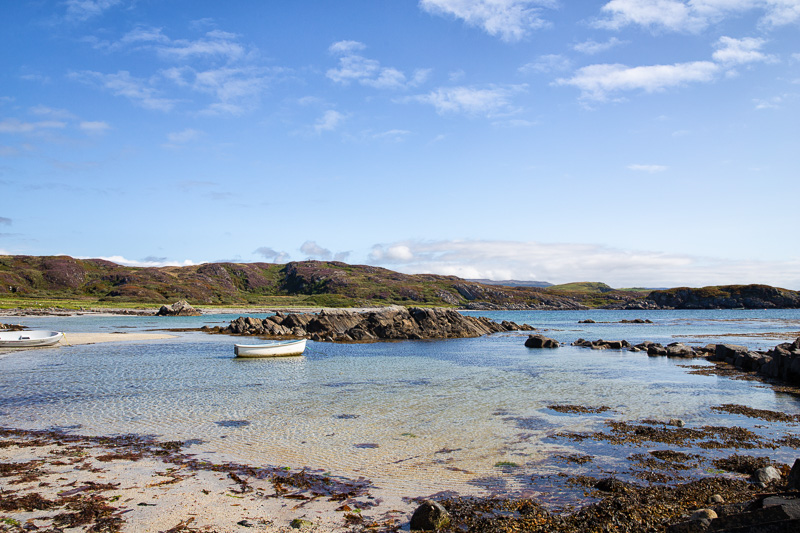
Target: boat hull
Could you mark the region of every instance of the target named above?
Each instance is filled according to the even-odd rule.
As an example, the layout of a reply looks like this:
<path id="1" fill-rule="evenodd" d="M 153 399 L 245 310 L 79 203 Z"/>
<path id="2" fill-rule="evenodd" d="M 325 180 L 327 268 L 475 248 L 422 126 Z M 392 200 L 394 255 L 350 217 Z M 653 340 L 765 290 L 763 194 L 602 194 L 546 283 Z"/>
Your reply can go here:
<path id="1" fill-rule="evenodd" d="M 249 358 L 299 356 L 304 352 L 306 345 L 306 338 L 298 341 L 280 342 L 266 344 L 254 345 L 234 344 L 234 351 L 237 357 Z"/>
<path id="2" fill-rule="evenodd" d="M 24 348 L 48 346 L 57 344 L 63 337 L 63 333 L 53 331 L 34 330 L 30 331 L 22 331 L 0 332 L 0 348 Z"/>

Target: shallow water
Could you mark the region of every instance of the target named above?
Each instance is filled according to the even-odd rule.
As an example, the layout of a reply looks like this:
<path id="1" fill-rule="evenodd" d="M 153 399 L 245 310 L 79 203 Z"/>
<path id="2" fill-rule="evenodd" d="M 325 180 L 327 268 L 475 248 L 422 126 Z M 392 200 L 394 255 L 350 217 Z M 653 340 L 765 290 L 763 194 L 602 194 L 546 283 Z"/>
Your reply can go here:
<path id="1" fill-rule="evenodd" d="M 531 474 L 554 474 L 565 467 L 552 462 L 555 454 L 586 453 L 596 456 L 594 468 L 613 469 L 633 450 L 553 437 L 557 432 L 601 430 L 605 420 L 684 419 L 688 426 L 718 425 L 747 427 L 771 439 L 799 431 L 796 424 L 771 423 L 710 411 L 710 407 L 730 403 L 800 415 L 800 402 L 761 384 L 711 376 L 691 375 L 685 365 L 705 362 L 653 358 L 625 351 L 597 351 L 567 346 L 554 350 L 530 350 L 523 346 L 527 333 L 500 334 L 474 339 L 353 344 L 309 343 L 305 356 L 297 358 L 240 360 L 233 357 L 233 337 L 187 332 L 175 339 L 59 347 L 0 355 L 0 426 L 33 429 L 58 428 L 80 434 L 141 434 L 192 442 L 189 451 L 210 462 L 232 461 L 316 469 L 348 477 L 365 476 L 383 488 L 402 495 L 416 496 L 446 490 L 474 493 L 487 491 L 520 493 L 532 489 Z M 790 334 L 800 330 L 800 311 L 532 312 L 470 313 L 534 325 L 564 343 L 579 337 L 702 344 L 720 341 L 764 348 L 795 338 Z M 85 316 L 13 319 L 32 327 L 70 331 L 136 331 L 226 324 L 236 316 L 161 318 Z M 611 408 L 600 414 L 562 414 L 547 407 L 558 403 Z M 799 450 L 783 449 L 753 452 L 791 464 Z M 650 318 L 655 324 L 618 324 L 622 318 Z M 577 324 L 588 317 L 603 323 Z"/>

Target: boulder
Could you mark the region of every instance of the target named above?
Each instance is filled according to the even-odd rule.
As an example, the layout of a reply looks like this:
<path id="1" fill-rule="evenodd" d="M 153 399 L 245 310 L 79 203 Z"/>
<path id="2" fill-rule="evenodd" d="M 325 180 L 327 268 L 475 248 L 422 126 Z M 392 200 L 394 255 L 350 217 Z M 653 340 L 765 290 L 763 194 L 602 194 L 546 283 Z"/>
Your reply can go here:
<path id="1" fill-rule="evenodd" d="M 156 316 L 201 316 L 202 314 L 199 310 L 194 308 L 186 300 L 182 300 L 170 305 L 163 305 L 156 314 Z"/>
<path id="2" fill-rule="evenodd" d="M 781 481 L 781 474 L 774 466 L 767 466 L 756 470 L 751 477 L 751 481 L 758 484 L 767 485 L 773 482 Z"/>
<path id="3" fill-rule="evenodd" d="M 414 512 L 410 521 L 410 531 L 434 531 L 446 527 L 450 524 L 450 516 L 446 509 L 439 503 L 431 500 L 423 500 L 420 506 Z"/>
<path id="4" fill-rule="evenodd" d="M 525 342 L 525 346 L 529 348 L 558 348 L 560 344 L 556 340 L 538 334 L 536 335 L 530 335 Z"/>

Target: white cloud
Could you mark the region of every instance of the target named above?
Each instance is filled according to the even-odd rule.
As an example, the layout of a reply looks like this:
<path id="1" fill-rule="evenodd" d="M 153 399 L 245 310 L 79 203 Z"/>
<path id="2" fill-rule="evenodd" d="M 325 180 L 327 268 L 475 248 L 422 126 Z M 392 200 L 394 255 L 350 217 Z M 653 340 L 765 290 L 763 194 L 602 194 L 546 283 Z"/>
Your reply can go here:
<path id="1" fill-rule="evenodd" d="M 632 164 L 627 167 L 629 170 L 645 172 L 650 173 L 654 173 L 663 172 L 669 169 L 667 166 L 659 165 L 647 164 L 649 165 L 641 164 Z"/>
<path id="2" fill-rule="evenodd" d="M 428 242 L 406 241 L 396 243 L 375 245 L 370 256 L 371 262 L 408 273 L 433 273 L 475 279 L 510 279 L 547 281 L 554 283 L 581 281 L 602 281 L 618 288 L 636 286 L 655 287 L 696 286 L 743 283 L 762 283 L 786 287 L 797 287 L 800 283 L 800 261 L 771 262 L 749 261 L 736 261 L 643 251 L 620 250 L 600 245 L 501 241 L 446 241 Z"/>
<path id="3" fill-rule="evenodd" d="M 758 38 L 745 38 L 739 39 L 723 36 L 717 42 L 715 46 L 716 50 L 712 56 L 715 61 L 728 65 L 736 65 L 755 62 L 773 62 L 777 60 L 773 57 L 760 51 L 766 40 Z"/>
<path id="4" fill-rule="evenodd" d="M 653 29 L 680 32 L 698 32 L 711 25 L 722 21 L 729 17 L 752 11 L 761 12 L 760 25 L 766 27 L 782 26 L 800 21 L 800 3 L 796 0 L 620 0 L 611 0 L 601 8 L 604 17 L 595 22 L 595 26 L 611 29 L 618 29 L 630 25 L 637 25 Z"/>
<path id="5" fill-rule="evenodd" d="M 334 110 L 328 110 L 323 115 L 316 123 L 314 126 L 314 130 L 317 134 L 321 134 L 322 132 L 335 130 L 345 119 L 345 115 Z"/>
<path id="6" fill-rule="evenodd" d="M 456 113 L 461 113 L 469 115 L 485 115 L 490 117 L 503 113 L 508 113 L 516 111 L 512 105 L 512 96 L 526 89 L 527 85 L 516 85 L 514 86 L 499 87 L 493 86 L 482 89 L 471 87 L 457 87 L 439 88 L 427 94 L 414 96 L 410 100 L 433 105 L 439 114 Z"/>
<path id="7" fill-rule="evenodd" d="M 580 69 L 570 78 L 557 79 L 556 84 L 574 86 L 582 90 L 582 97 L 587 99 L 601 101 L 607 100 L 609 96 L 620 91 L 641 90 L 648 92 L 654 92 L 677 86 L 682 86 L 688 83 L 712 81 L 721 68 L 718 64 L 707 61 L 696 61 L 696 62 L 634 67 L 629 67 L 619 64 L 600 64 L 587 66 Z"/>
<path id="8" fill-rule="evenodd" d="M 526 37 L 531 30 L 543 28 L 549 25 L 548 21 L 542 16 L 542 7 L 553 8 L 558 4 L 553 0 L 420 0 L 420 7 L 431 14 L 452 16 L 462 20 L 469 26 L 478 27 L 493 36 L 498 36 L 503 40 L 509 42 L 518 41 Z"/>
<path id="9" fill-rule="evenodd" d="M 329 46 L 329 52 L 340 57 L 338 68 L 328 70 L 325 75 L 334 82 L 346 85 L 352 82 L 357 82 L 362 85 L 380 89 L 403 89 L 420 85 L 426 81 L 431 71 L 430 69 L 416 69 L 410 79 L 400 70 L 392 67 L 382 67 L 379 61 L 367 58 L 357 53 L 366 48 L 365 44 L 355 41 L 339 41 Z"/>

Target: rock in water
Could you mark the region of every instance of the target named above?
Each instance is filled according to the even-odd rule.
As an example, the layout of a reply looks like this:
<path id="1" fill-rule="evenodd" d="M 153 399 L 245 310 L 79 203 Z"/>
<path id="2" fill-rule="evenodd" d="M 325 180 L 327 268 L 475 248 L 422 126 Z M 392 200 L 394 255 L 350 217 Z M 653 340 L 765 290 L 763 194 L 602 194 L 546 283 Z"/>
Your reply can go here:
<path id="1" fill-rule="evenodd" d="M 529 348 L 558 348 L 560 344 L 556 340 L 546 337 L 542 335 L 530 335 L 525 342 L 525 346 Z"/>
<path id="2" fill-rule="evenodd" d="M 423 500 L 422 504 L 416 509 L 412 516 L 410 523 L 410 530 L 415 531 L 434 531 L 446 527 L 450 524 L 450 516 L 446 509 L 439 503 L 431 500 Z"/>

